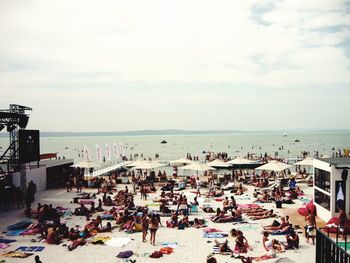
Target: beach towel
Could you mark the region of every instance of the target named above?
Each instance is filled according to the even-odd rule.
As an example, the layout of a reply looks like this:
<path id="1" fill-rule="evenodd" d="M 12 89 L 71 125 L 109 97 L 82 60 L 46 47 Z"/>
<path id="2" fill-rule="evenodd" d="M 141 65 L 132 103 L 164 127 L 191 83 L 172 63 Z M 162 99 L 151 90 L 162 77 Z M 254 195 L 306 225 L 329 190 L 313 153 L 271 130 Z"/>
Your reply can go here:
<path id="1" fill-rule="evenodd" d="M 69 209 L 67 210 L 65 210 L 63 216 L 64 217 L 71 217 L 73 214 L 71 210 Z"/>
<path id="2" fill-rule="evenodd" d="M 105 237 L 94 237 L 91 241 L 92 244 L 96 245 L 100 244 L 100 245 L 104 244 L 112 238 L 108 236 L 103 236 Z"/>
<path id="3" fill-rule="evenodd" d="M 338 242 L 337 244 L 343 248 L 348 251 L 350 251 L 350 244 L 348 241 L 346 244 L 346 248 L 345 246 L 345 242 Z"/>
<path id="4" fill-rule="evenodd" d="M 113 219 L 113 215 L 111 214 L 104 214 L 100 215 L 101 219 L 104 220 L 109 220 Z"/>
<path id="5" fill-rule="evenodd" d="M 215 245 L 213 247 L 213 252 L 211 253 L 216 254 L 220 254 L 229 255 L 232 253 L 230 252 L 220 252 L 220 250 L 219 246 Z"/>
<path id="6" fill-rule="evenodd" d="M 242 231 L 257 230 L 258 228 L 258 226 L 256 225 L 246 225 L 238 227 L 238 230 Z"/>
<path id="7" fill-rule="evenodd" d="M 222 223 L 235 222 L 239 222 L 244 220 L 241 217 L 239 218 L 231 216 L 226 216 L 223 218 L 218 219 L 215 223 Z"/>
<path id="8" fill-rule="evenodd" d="M 247 196 L 239 196 L 234 198 L 236 199 L 234 200 L 250 200 L 251 198 Z"/>
<path id="9" fill-rule="evenodd" d="M 16 251 L 27 252 L 41 252 L 46 248 L 43 246 L 21 246 L 17 248 Z"/>
<path id="10" fill-rule="evenodd" d="M 220 233 L 224 231 L 214 228 L 206 228 L 202 230 L 204 231 L 203 232 L 207 233 L 211 233 L 220 232 Z"/>
<path id="11" fill-rule="evenodd" d="M 252 209 L 261 208 L 261 206 L 257 204 L 239 204 L 238 207 L 240 209 Z"/>
<path id="12" fill-rule="evenodd" d="M 23 232 L 24 234 L 25 230 L 21 229 L 22 230 L 13 230 L 6 233 L 6 236 L 17 236 L 22 235 Z"/>
<path id="13" fill-rule="evenodd" d="M 5 243 L 0 243 L 0 249 L 5 249 L 9 247 L 11 246 Z"/>
<path id="14" fill-rule="evenodd" d="M 164 242 L 163 241 L 162 246 L 165 247 L 177 248 L 178 244 L 177 242 Z"/>
<path id="15" fill-rule="evenodd" d="M 79 202 L 81 204 L 90 204 L 95 203 L 95 201 L 90 199 L 80 199 Z"/>
<path id="16" fill-rule="evenodd" d="M 105 243 L 106 245 L 114 247 L 123 247 L 132 241 L 131 240 L 130 238 L 125 238 L 119 237 L 121 238 L 112 238 Z"/>
<path id="17" fill-rule="evenodd" d="M 33 253 L 17 252 L 13 251 L 10 251 L 8 252 L 0 255 L 1 256 L 15 258 L 25 258 L 29 256 L 33 255 Z"/>
<path id="18" fill-rule="evenodd" d="M 25 229 L 32 224 L 32 221 L 28 220 L 29 219 L 25 219 L 15 224 L 11 225 L 7 227 L 7 230 L 11 231 L 16 230 L 21 230 Z"/>
<path id="19" fill-rule="evenodd" d="M 224 238 L 228 236 L 228 234 L 222 233 L 203 233 L 203 238 Z"/>
<path id="20" fill-rule="evenodd" d="M 294 229 L 290 229 L 290 230 L 282 232 L 281 230 L 277 230 L 271 233 L 271 235 L 286 235 L 290 234 L 293 230 Z"/>
<path id="21" fill-rule="evenodd" d="M 160 252 L 163 254 L 170 254 L 174 252 L 174 249 L 170 247 L 162 247 L 161 249 L 160 247 Z"/>
<path id="22" fill-rule="evenodd" d="M 132 256 L 133 255 L 133 251 L 129 250 L 125 251 L 123 251 L 118 254 L 117 257 L 120 258 L 128 258 Z"/>
<path id="23" fill-rule="evenodd" d="M 17 240 L 6 239 L 0 238 L 0 243 L 4 243 L 8 244 L 9 243 L 16 242 Z"/>

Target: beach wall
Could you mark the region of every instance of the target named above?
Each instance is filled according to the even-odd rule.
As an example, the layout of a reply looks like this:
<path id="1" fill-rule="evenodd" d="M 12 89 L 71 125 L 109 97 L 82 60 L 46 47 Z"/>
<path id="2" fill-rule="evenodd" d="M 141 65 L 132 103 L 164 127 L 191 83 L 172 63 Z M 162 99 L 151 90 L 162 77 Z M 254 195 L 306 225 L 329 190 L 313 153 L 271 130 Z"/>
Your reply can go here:
<path id="1" fill-rule="evenodd" d="M 29 182 L 32 181 L 36 184 L 37 188 L 37 191 L 42 191 L 47 189 L 46 174 L 46 167 L 38 167 L 40 168 L 29 169 L 31 170 L 26 170 L 27 182 L 27 186 Z M 21 173 L 17 172 L 13 174 L 13 184 L 16 186 L 20 186 L 20 174 Z"/>

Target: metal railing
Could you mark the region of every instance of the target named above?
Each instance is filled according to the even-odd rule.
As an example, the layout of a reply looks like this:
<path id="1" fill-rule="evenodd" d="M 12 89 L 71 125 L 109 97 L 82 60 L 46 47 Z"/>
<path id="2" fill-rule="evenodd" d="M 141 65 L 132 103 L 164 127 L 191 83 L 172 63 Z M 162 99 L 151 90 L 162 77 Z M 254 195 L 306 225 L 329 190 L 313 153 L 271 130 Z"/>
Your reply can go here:
<path id="1" fill-rule="evenodd" d="M 348 239 L 346 233 L 345 236 L 339 227 L 334 227 L 335 231 L 335 237 L 330 236 L 329 228 L 320 228 L 316 230 L 316 263 L 350 263 L 350 243 Z M 350 228 L 343 228 L 343 230 L 347 232 L 350 231 Z"/>

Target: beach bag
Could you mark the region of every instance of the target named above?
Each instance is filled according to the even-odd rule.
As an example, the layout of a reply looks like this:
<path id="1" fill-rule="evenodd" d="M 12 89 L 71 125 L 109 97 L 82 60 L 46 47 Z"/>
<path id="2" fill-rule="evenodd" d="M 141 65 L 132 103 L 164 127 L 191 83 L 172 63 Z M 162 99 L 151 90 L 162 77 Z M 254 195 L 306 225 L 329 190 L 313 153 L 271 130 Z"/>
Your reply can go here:
<path id="1" fill-rule="evenodd" d="M 128 250 L 126 251 L 121 252 L 116 256 L 119 258 L 128 258 L 132 256 L 133 255 L 133 251 Z"/>
<path id="2" fill-rule="evenodd" d="M 163 253 L 160 251 L 155 251 L 149 256 L 152 258 L 159 258 L 163 256 Z"/>

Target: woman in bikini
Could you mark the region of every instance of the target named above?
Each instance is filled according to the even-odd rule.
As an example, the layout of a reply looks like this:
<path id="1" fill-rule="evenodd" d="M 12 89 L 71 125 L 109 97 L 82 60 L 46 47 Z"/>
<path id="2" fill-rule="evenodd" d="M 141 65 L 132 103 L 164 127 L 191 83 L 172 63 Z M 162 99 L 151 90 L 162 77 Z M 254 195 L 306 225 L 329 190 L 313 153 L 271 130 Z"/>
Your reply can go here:
<path id="1" fill-rule="evenodd" d="M 155 245 L 155 238 L 157 230 L 158 230 L 159 222 L 155 214 L 153 214 L 151 219 L 150 222 L 150 240 L 151 244 Z"/>
<path id="2" fill-rule="evenodd" d="M 145 214 L 142 219 L 142 241 L 145 242 L 147 241 L 146 238 L 148 231 L 150 220 L 147 214 Z"/>

